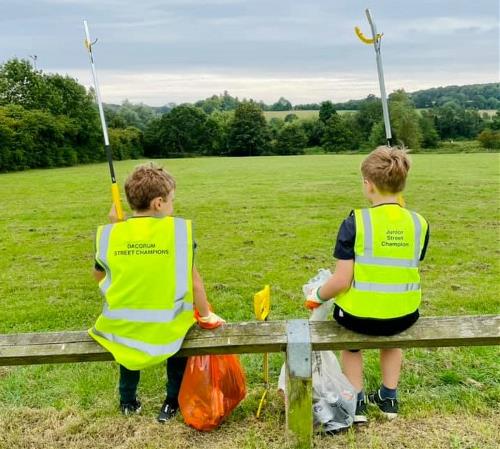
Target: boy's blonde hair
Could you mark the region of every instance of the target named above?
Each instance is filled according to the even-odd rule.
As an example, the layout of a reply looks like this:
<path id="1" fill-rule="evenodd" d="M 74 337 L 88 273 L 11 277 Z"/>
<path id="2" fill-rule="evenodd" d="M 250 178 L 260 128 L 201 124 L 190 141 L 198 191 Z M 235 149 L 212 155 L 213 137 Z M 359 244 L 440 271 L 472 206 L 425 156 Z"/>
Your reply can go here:
<path id="1" fill-rule="evenodd" d="M 404 191 L 407 174 L 410 168 L 410 161 L 405 150 L 398 147 L 379 146 L 366 157 L 362 163 L 361 170 L 363 177 L 374 183 L 381 193 L 389 193 L 394 194 Z"/>
<path id="2" fill-rule="evenodd" d="M 133 210 L 140 211 L 149 209 L 151 201 L 155 198 L 160 197 L 166 200 L 170 192 L 175 190 L 176 184 L 174 178 L 162 168 L 151 162 L 149 163 L 138 165 L 128 177 L 125 183 L 125 190 L 127 199 L 130 206 Z"/>

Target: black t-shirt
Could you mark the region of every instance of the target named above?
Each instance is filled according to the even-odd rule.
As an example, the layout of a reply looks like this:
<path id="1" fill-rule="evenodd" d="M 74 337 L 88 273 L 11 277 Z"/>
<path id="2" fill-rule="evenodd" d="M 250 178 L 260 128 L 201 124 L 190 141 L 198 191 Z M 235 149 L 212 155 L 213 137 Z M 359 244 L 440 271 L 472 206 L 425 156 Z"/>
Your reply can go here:
<path id="1" fill-rule="evenodd" d="M 356 229 L 354 211 L 351 211 L 349 215 L 342 223 L 339 229 L 333 255 L 336 259 L 347 260 L 355 259 L 354 247 L 355 243 Z M 429 240 L 429 227 L 428 225 L 420 258 L 421 261 L 424 260 Z M 377 207 L 382 205 L 378 205 Z"/>

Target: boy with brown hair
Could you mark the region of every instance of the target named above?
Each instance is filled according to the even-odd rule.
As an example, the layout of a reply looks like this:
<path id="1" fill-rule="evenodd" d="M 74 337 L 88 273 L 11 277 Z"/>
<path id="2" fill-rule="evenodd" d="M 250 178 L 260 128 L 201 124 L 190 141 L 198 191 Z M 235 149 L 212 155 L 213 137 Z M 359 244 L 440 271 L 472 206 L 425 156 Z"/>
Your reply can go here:
<path id="1" fill-rule="evenodd" d="M 201 328 L 215 328 L 226 322 L 210 310 L 202 280 L 194 264 L 194 248 L 191 221 L 173 216 L 173 204 L 176 186 L 174 178 L 160 167 L 151 163 L 137 166 L 125 182 L 125 190 L 128 202 L 134 215 L 124 221 L 118 222 L 114 206 L 109 214 L 111 224 L 100 226 L 97 231 L 94 274 L 104 298 L 103 310 L 89 334 L 111 353 L 120 366 L 119 390 L 121 412 L 126 415 L 140 412 L 141 405 L 136 396 L 140 375 L 140 370 L 166 361 L 168 382 L 166 386 L 167 395 L 158 417 L 158 422 L 164 422 L 173 417 L 178 409 L 178 395 L 186 363 L 186 358 L 172 357 L 180 348 L 186 334 L 196 319 Z M 193 301 L 196 310 L 193 316 Z"/>
<path id="2" fill-rule="evenodd" d="M 404 331 L 416 322 L 419 317 L 418 309 L 421 301 L 420 278 L 418 268 L 419 262 L 424 259 L 429 237 L 429 228 L 425 219 L 417 213 L 404 208 L 399 203 L 410 166 L 410 162 L 404 150 L 387 147 L 378 147 L 363 160 L 361 167 L 364 194 L 371 204 L 370 208 L 353 210 L 340 227 L 333 256 L 338 259 L 334 274 L 321 286 L 309 292 L 305 306 L 312 310 L 335 296 L 334 319 L 341 325 L 356 332 L 372 335 L 391 335 Z M 378 391 L 368 395 L 368 401 L 376 404 L 387 418 L 395 418 L 398 412 L 397 389 L 402 363 L 402 350 L 397 348 L 379 350 L 382 375 L 382 383 Z M 366 422 L 366 401 L 363 389 L 363 366 L 362 353 L 356 349 L 342 352 L 343 371 L 358 393 L 355 423 Z"/>

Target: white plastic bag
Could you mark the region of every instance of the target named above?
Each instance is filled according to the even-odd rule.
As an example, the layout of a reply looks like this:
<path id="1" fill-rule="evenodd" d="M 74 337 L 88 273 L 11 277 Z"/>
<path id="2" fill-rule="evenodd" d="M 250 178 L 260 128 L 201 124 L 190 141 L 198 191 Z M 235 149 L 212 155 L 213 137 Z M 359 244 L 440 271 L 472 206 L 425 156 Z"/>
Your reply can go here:
<path id="1" fill-rule="evenodd" d="M 337 359 L 333 351 L 314 351 L 312 364 L 313 376 L 313 414 L 315 424 L 321 426 L 323 431 L 328 432 L 334 432 L 344 428 L 350 427 L 353 423 L 356 406 L 356 393 L 354 388 L 342 372 Z"/>
<path id="2" fill-rule="evenodd" d="M 355 390 L 343 373 L 336 357 L 333 351 L 313 351 L 312 362 L 313 408 L 314 424 L 324 432 L 335 432 L 341 429 L 349 427 L 353 424 L 357 398 Z M 320 286 L 331 276 L 330 270 L 320 269 L 315 277 L 311 279 L 302 287 L 306 298 L 311 290 Z M 313 310 L 310 321 L 323 321 L 327 320 L 334 301 L 330 300 Z M 284 363 L 281 370 L 278 383 L 278 389 L 286 392 L 286 368 Z"/>
<path id="3" fill-rule="evenodd" d="M 333 351 L 313 351 L 312 370 L 313 402 L 313 412 L 314 424 L 319 427 L 321 431 L 328 432 L 334 432 L 344 428 L 350 427 L 353 423 L 356 406 L 356 393 L 354 388 L 342 372 L 337 359 Z M 278 384 L 278 389 L 286 393 L 286 367 L 283 363 L 280 374 Z"/>

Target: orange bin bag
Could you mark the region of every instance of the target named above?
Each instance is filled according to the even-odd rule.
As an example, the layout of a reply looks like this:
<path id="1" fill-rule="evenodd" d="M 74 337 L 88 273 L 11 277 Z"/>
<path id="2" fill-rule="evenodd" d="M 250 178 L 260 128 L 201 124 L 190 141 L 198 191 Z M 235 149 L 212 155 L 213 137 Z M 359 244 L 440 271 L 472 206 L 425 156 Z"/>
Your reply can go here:
<path id="1" fill-rule="evenodd" d="M 185 371 L 179 395 L 179 405 L 185 423 L 201 431 L 210 431 L 216 428 L 232 411 L 246 395 L 246 385 L 244 373 L 238 357 L 234 355 L 206 355 L 189 357 Z"/>

